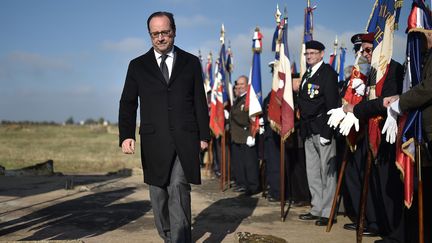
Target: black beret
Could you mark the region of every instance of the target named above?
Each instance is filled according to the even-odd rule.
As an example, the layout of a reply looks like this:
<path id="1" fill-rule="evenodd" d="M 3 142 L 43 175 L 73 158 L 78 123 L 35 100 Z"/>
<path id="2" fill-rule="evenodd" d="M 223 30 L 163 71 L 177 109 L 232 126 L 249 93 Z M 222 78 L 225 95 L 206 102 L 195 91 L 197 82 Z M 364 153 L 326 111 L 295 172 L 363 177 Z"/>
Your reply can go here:
<path id="1" fill-rule="evenodd" d="M 306 49 L 312 49 L 319 50 L 321 51 L 325 49 L 325 47 L 321 42 L 313 40 L 312 40 L 308 42 L 306 42 L 305 46 L 306 44 Z"/>
<path id="2" fill-rule="evenodd" d="M 353 35 L 351 38 L 351 40 L 352 44 L 356 45 L 357 44 L 361 44 L 362 42 L 361 35 L 364 33 L 360 33 Z"/>

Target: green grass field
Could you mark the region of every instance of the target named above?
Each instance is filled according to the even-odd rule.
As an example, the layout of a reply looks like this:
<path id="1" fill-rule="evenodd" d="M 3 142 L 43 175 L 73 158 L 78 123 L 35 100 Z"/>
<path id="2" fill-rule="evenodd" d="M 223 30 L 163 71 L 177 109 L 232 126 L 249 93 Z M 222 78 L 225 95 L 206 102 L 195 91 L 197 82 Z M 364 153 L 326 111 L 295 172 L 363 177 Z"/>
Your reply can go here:
<path id="1" fill-rule="evenodd" d="M 118 143 L 118 132 L 117 127 L 113 126 L 89 125 L 82 126 L 74 125 L 61 126 L 49 125 L 0 125 L 0 165 L 7 169 L 16 169 L 44 162 L 50 159 L 54 160 L 54 169 L 56 172 L 69 173 L 93 173 L 115 171 L 125 168 L 132 168 L 137 167 L 141 168 L 140 153 L 138 148 L 135 155 L 126 155 L 122 153 Z"/>

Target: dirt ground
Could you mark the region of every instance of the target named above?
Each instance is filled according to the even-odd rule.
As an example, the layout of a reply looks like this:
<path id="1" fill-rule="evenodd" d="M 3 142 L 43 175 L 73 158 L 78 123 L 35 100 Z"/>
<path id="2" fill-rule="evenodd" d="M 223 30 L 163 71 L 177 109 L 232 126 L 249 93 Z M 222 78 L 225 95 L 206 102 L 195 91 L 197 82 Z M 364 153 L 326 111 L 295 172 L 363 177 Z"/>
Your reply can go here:
<path id="1" fill-rule="evenodd" d="M 34 177 L 18 177 L 0 176 L 0 241 L 5 242 L 23 241 L 42 242 L 101 242 L 105 243 L 116 242 L 161 242 L 153 223 L 153 215 L 149 199 L 148 188 L 143 182 L 142 175 L 132 173 L 128 176 L 127 173 L 110 175 L 73 175 Z M 253 234 L 271 235 L 293 243 L 300 242 L 356 242 L 354 231 L 343 230 L 343 224 L 350 222 L 348 218 L 339 214 L 337 223 L 328 234 L 323 227 L 314 226 L 314 222 L 305 222 L 298 219 L 299 214 L 308 212 L 308 207 L 289 208 L 285 223 L 280 220 L 280 204 L 269 202 L 259 194 L 249 197 L 245 197 L 229 189 L 221 193 L 219 187 L 219 181 L 213 178 L 203 178 L 203 184 L 192 188 L 193 239 L 197 242 L 239 242 L 236 235 L 240 232 L 249 232 Z M 363 237 L 363 242 L 369 243 L 380 238 Z M 66 190 L 66 185 L 72 189 Z"/>

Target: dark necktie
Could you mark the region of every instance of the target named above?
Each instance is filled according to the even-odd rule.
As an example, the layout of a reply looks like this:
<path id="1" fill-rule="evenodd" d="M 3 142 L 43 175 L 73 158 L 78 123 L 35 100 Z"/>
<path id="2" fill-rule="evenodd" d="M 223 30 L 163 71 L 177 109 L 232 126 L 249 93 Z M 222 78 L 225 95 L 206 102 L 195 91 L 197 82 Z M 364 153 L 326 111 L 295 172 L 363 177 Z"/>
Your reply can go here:
<path id="1" fill-rule="evenodd" d="M 169 81 L 169 75 L 168 68 L 166 62 L 166 60 L 168 56 L 169 55 L 163 54 L 162 53 L 161 58 L 160 69 L 164 77 L 166 82 L 168 83 Z"/>
<path id="2" fill-rule="evenodd" d="M 303 76 L 302 81 L 301 87 L 302 89 L 304 85 L 307 80 L 308 79 L 310 78 L 312 70 L 310 69 L 312 68 L 308 68 Z"/>

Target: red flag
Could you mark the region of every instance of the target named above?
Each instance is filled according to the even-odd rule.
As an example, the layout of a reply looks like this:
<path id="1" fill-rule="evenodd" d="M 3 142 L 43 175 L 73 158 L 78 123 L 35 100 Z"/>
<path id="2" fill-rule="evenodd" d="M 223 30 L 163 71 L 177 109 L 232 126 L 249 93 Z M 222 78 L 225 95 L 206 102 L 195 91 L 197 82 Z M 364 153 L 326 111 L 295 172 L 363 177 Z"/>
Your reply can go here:
<path id="1" fill-rule="evenodd" d="M 352 70 L 349 83 L 347 89 L 343 98 L 343 102 L 348 103 L 354 105 L 358 104 L 364 97 L 356 95 L 356 91 L 352 87 L 354 79 L 361 79 L 366 84 L 368 74 L 370 70 L 370 65 L 365 57 L 361 56 L 359 52 L 356 58 L 355 63 Z M 356 149 L 355 144 L 356 146 L 357 134 L 353 128 L 347 137 L 347 142 L 352 152 Z"/>

